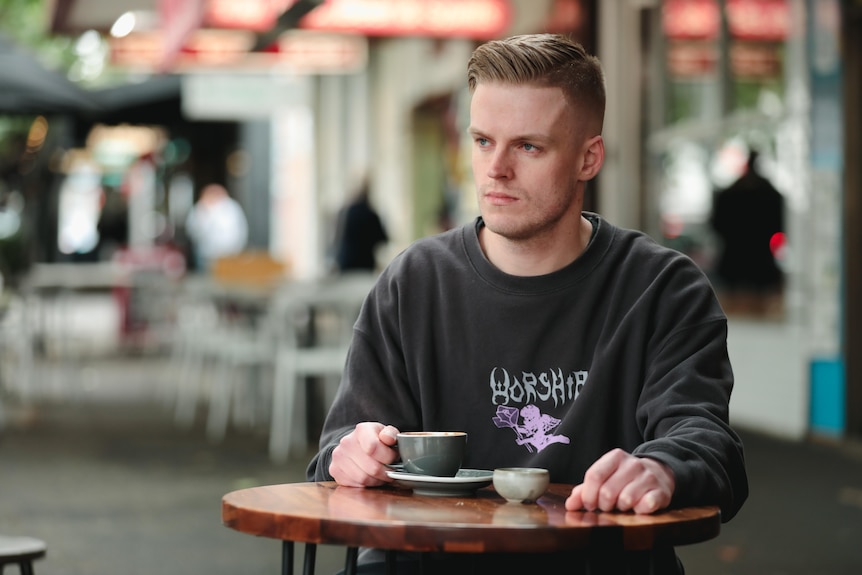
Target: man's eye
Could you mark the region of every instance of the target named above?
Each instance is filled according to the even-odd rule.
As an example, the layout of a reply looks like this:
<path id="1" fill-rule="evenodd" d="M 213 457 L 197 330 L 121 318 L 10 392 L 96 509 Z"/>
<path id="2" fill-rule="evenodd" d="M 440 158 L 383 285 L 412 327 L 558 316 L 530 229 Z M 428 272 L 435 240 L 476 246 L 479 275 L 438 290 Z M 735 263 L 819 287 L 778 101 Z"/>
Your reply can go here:
<path id="1" fill-rule="evenodd" d="M 478 137 L 480 138 L 476 138 L 476 142 L 480 147 L 484 147 L 488 145 L 488 140 L 485 138 Z"/>
<path id="2" fill-rule="evenodd" d="M 531 151 L 536 151 L 538 148 L 532 144 L 528 143 L 524 143 L 522 147 L 526 151 L 530 152 Z"/>

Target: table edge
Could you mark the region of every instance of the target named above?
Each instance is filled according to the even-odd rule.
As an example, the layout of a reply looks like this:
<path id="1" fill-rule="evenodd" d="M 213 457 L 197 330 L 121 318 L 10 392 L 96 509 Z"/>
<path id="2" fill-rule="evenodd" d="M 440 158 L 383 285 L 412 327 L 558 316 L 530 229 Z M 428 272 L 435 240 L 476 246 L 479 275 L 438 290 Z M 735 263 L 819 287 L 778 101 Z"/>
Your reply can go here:
<path id="1" fill-rule="evenodd" d="M 390 525 L 372 521 L 365 523 L 353 520 L 345 522 L 327 517 L 297 516 L 273 518 L 270 510 L 245 507 L 231 500 L 237 496 L 254 489 L 290 486 L 316 486 L 330 490 L 340 488 L 333 482 L 308 482 L 241 489 L 225 494 L 222 499 L 222 522 L 224 526 L 247 534 L 295 542 L 409 551 L 478 552 L 512 552 L 511 546 L 501 546 L 500 541 L 511 540 L 513 530 L 520 529 L 517 525 L 482 524 L 454 532 L 452 524 L 423 524 L 421 529 L 406 536 L 403 522 L 394 522 Z M 530 525 L 519 537 L 519 542 L 525 546 L 516 552 L 546 552 L 592 548 L 622 549 L 629 551 L 645 551 L 652 548 L 682 546 L 714 539 L 720 533 L 721 515 L 717 506 L 698 506 L 681 510 L 671 509 L 653 516 L 662 517 L 686 511 L 703 511 L 703 515 L 680 523 L 668 522 L 655 524 L 629 525 L 622 523 L 595 525 Z M 597 515 L 620 516 L 618 512 Z M 626 512 L 623 516 L 635 516 Z"/>

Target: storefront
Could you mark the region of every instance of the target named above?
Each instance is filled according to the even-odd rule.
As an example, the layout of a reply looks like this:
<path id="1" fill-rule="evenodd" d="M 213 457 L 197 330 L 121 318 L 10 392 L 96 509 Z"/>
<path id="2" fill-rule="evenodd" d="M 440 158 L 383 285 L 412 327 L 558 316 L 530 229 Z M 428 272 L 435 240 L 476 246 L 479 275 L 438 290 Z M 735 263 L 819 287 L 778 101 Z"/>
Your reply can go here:
<path id="1" fill-rule="evenodd" d="M 665 243 L 691 255 L 713 279 L 730 319 L 729 346 L 737 377 L 731 413 L 740 424 L 796 439 L 810 434 L 835 437 L 858 433 L 858 410 L 848 350 L 855 328 L 851 313 L 856 307 L 848 281 L 854 275 L 851 252 L 858 249 L 847 242 L 857 219 L 847 209 L 856 192 L 846 184 L 853 166 L 844 166 L 848 153 L 844 132 L 852 112 L 843 86 L 851 69 L 844 60 L 853 50 L 842 44 L 842 21 L 847 34 L 852 3 L 829 0 L 665 0 L 652 16 L 648 125 L 642 174 L 648 183 L 644 201 L 644 228 Z M 783 279 L 777 298 L 753 304 L 734 298 L 718 268 L 725 242 L 713 225 L 717 195 L 744 172 L 746 155 L 751 148 L 760 152 L 759 168 L 783 198 L 783 227 L 772 248 Z M 754 211 L 753 194 L 742 209 Z M 733 224 L 741 228 L 745 218 L 737 216 Z"/>

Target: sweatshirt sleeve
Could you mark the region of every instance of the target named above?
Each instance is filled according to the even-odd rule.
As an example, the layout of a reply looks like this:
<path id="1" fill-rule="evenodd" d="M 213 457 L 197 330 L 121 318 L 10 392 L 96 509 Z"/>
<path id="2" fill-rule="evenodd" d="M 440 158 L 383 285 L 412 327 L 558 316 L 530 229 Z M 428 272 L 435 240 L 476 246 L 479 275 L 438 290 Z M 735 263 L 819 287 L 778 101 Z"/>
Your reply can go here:
<path id="1" fill-rule="evenodd" d="M 674 472 L 676 488 L 672 502 L 674 506 L 715 504 L 721 507 L 723 521 L 729 521 L 738 511 L 749 494 L 742 441 L 729 425 L 729 403 L 734 380 L 727 349 L 727 322 L 706 279 L 693 265 L 670 271 L 672 290 L 678 297 L 660 308 L 649 352 L 648 368 L 637 411 L 637 419 L 645 440 L 633 453 L 639 456 L 646 456 L 665 462 Z"/>
<path id="2" fill-rule="evenodd" d="M 415 392 L 407 381 L 404 356 L 401 348 L 399 333 L 399 319 L 397 291 L 383 281 L 378 282 L 365 301 L 355 326 L 340 386 L 327 415 L 321 434 L 318 452 L 309 464 L 306 473 L 308 479 L 314 481 L 332 480 L 329 470 L 332 452 L 344 436 L 351 432 L 359 422 L 372 421 L 394 426 L 400 429 L 421 429 L 421 414 Z"/>

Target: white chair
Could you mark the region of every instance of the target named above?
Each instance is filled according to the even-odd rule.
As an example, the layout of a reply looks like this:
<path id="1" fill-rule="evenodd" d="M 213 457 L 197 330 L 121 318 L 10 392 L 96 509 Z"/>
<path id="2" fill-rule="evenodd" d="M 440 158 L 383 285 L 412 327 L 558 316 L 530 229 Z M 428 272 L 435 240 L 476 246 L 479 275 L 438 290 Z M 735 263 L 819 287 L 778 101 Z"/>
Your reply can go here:
<path id="1" fill-rule="evenodd" d="M 177 321 L 174 334 L 173 357 L 170 366 L 176 386 L 175 420 L 180 426 L 189 427 L 194 423 L 199 399 L 206 398 L 210 400 L 207 432 L 210 439 L 217 441 L 223 438 L 227 424 L 227 416 L 224 411 L 231 401 L 224 393 L 225 379 L 243 369 L 272 363 L 273 353 L 271 344 L 260 338 L 256 320 L 261 311 L 268 308 L 271 296 L 284 282 L 290 266 L 264 252 L 250 251 L 216 260 L 210 273 L 185 277 L 180 303 L 177 307 Z M 207 378 L 208 367 L 217 375 L 211 379 Z"/>
<path id="2" fill-rule="evenodd" d="M 217 339 L 220 335 L 222 327 L 217 307 L 211 297 L 205 278 L 188 277 L 184 281 L 177 305 L 177 312 L 172 340 L 172 356 L 167 365 L 170 373 L 166 379 L 176 386 L 165 395 L 173 401 L 175 422 L 181 427 L 190 428 L 194 421 L 199 400 L 204 394 L 204 373 L 206 365 L 212 356 L 211 350 L 217 349 Z"/>
<path id="3" fill-rule="evenodd" d="M 372 274 L 357 274 L 326 279 L 287 293 L 278 305 L 278 313 L 284 320 L 279 323 L 282 328 L 277 341 L 269 448 L 270 458 L 276 462 L 285 462 L 294 446 L 305 449 L 308 445 L 306 416 L 309 410 L 305 392 L 304 379 L 311 376 L 339 376 L 342 372 L 352 336 L 352 328 L 361 306 L 375 279 Z M 294 329 L 296 317 L 311 314 L 310 325 L 319 330 L 320 314 L 331 313 L 336 322 L 328 333 L 317 333 L 307 342 L 302 341 L 299 333 Z"/>
<path id="4" fill-rule="evenodd" d="M 269 452 L 273 462 L 284 462 L 294 447 L 305 449 L 308 444 L 306 382 L 309 377 L 338 377 L 342 372 L 352 334 L 352 328 L 360 307 L 373 283 L 375 276 L 363 274 L 301 282 L 287 282 L 275 289 L 258 324 L 233 324 L 222 319 L 207 329 L 189 333 L 182 352 L 186 368 L 177 402 L 177 422 L 188 426 L 193 420 L 204 379 L 204 363 L 210 362 L 214 372 L 209 389 L 206 435 L 213 442 L 223 441 L 232 418 L 237 421 L 239 413 L 244 413 L 246 423 L 254 424 L 261 397 L 271 403 Z M 260 370 L 260 375 L 272 373 L 270 379 L 244 377 L 252 369 Z M 256 385 L 272 381 L 272 387 Z"/>
<path id="5" fill-rule="evenodd" d="M 27 302 L 21 295 L 7 293 L 2 295 L 7 298 L 0 313 L 0 397 L 6 392 L 16 395 L 18 399 L 25 403 L 29 402 L 33 394 L 32 382 L 34 367 L 34 329 L 26 308 Z"/>
<path id="6" fill-rule="evenodd" d="M 267 324 L 261 327 L 249 326 L 229 327 L 217 335 L 207 352 L 211 355 L 215 368 L 209 395 L 209 409 L 206 422 L 206 433 L 209 441 L 218 442 L 224 439 L 232 413 L 234 422 L 251 427 L 257 423 L 259 405 L 266 400 L 265 394 L 271 390 L 263 384 L 272 380 L 264 375 L 273 372 L 276 355 L 276 338 L 274 332 Z"/>
<path id="7" fill-rule="evenodd" d="M 204 398 L 209 402 L 206 429 L 208 438 L 215 442 L 221 441 L 225 435 L 232 404 L 236 415 L 247 402 L 242 401 L 250 395 L 247 391 L 257 381 L 247 377 L 254 369 L 272 367 L 275 355 L 273 330 L 267 327 L 270 296 L 263 292 L 251 292 L 237 286 L 226 289 L 205 282 L 197 285 L 190 285 L 186 300 L 180 307 L 179 320 L 172 364 L 176 377 L 175 422 L 184 427 L 191 427 L 196 415 L 199 401 Z M 243 413 L 246 423 L 254 424 L 255 409 L 248 409 Z M 238 310 L 234 304 L 251 305 L 256 311 Z"/>

